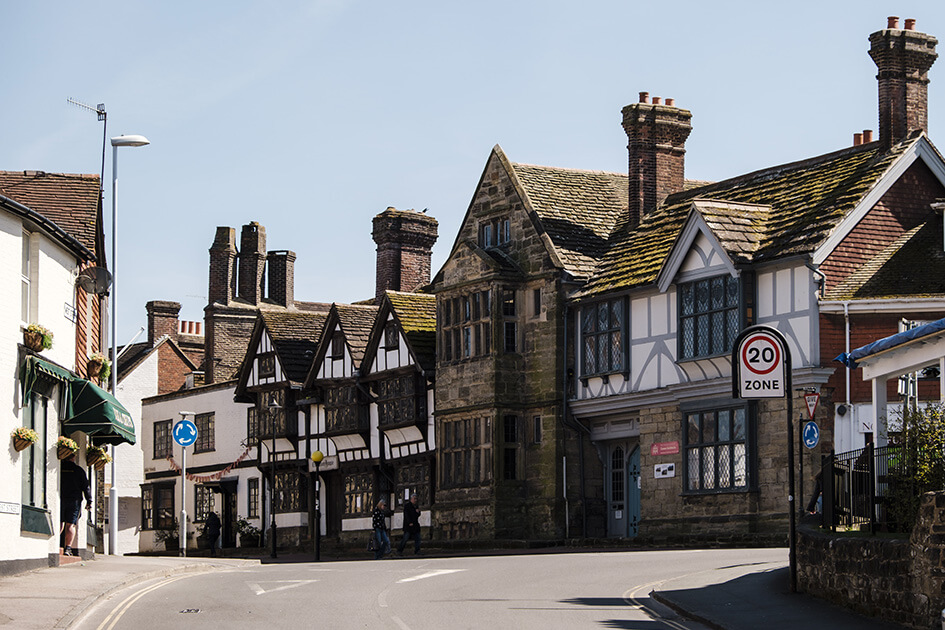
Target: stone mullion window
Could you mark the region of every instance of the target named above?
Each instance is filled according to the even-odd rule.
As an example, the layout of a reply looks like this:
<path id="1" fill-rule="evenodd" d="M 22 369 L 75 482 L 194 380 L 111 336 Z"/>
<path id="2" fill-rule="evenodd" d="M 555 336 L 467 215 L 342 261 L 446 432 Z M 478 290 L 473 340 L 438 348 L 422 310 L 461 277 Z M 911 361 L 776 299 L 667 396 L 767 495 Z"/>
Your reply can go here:
<path id="1" fill-rule="evenodd" d="M 489 419 L 477 417 L 446 421 L 442 425 L 442 429 L 439 433 L 439 459 L 441 488 L 450 488 L 479 485 L 492 479 L 491 442 L 488 438 L 491 434 L 491 423 Z"/>
<path id="2" fill-rule="evenodd" d="M 519 351 L 518 324 L 517 318 L 518 312 L 516 291 L 513 289 L 503 289 L 501 296 L 501 302 L 503 330 L 502 328 L 503 338 L 502 342 L 504 352 L 509 353 L 516 353 Z"/>
<path id="3" fill-rule="evenodd" d="M 442 299 L 439 314 L 440 359 L 445 362 L 453 362 L 491 354 L 491 291 L 487 290 Z"/>
<path id="4" fill-rule="evenodd" d="M 683 442 L 684 450 L 685 483 L 687 492 L 708 493 L 739 491 L 747 489 L 750 477 L 749 462 L 749 415 L 747 406 L 731 406 L 711 410 L 693 411 L 684 414 Z"/>

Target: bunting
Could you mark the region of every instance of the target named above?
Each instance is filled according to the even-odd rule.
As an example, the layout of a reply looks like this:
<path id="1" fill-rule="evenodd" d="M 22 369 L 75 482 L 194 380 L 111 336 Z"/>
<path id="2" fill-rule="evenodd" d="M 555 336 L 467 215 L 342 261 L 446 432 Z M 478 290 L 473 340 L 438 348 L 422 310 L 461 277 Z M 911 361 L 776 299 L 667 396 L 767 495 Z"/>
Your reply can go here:
<path id="1" fill-rule="evenodd" d="M 228 465 L 223 470 L 207 475 L 198 475 L 189 473 L 185 476 L 190 481 L 198 483 L 204 483 L 218 481 L 230 472 L 233 468 L 241 463 L 249 454 L 253 447 L 247 447 L 241 455 L 234 461 Z M 179 473 L 181 472 L 181 468 L 171 454 L 167 459 L 172 470 Z"/>

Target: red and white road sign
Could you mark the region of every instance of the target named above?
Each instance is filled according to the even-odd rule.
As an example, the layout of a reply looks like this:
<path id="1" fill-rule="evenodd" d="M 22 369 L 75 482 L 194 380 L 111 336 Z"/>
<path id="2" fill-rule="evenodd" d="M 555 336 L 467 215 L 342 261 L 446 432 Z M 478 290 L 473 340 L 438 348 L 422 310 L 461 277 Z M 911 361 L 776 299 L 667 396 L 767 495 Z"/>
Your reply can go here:
<path id="1" fill-rule="evenodd" d="M 778 336 L 764 330 L 756 330 L 742 338 L 736 352 L 738 364 L 738 378 L 737 389 L 741 398 L 777 398 L 786 396 L 785 357 L 786 350 Z"/>
<path id="2" fill-rule="evenodd" d="M 809 415 L 809 419 L 813 420 L 817 406 L 818 406 L 820 395 L 819 393 L 809 393 L 805 395 L 805 401 Z"/>

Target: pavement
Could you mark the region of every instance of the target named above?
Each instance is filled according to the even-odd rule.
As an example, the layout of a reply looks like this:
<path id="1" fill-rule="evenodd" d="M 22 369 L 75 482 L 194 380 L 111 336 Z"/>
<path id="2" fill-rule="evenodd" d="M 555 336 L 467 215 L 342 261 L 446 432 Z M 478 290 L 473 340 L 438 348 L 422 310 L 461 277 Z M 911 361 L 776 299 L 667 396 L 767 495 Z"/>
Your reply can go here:
<path id="1" fill-rule="evenodd" d="M 650 596 L 663 605 L 716 630 L 796 630 L 801 627 L 807 630 L 902 630 L 902 626 L 865 617 L 807 594 L 790 592 L 787 567 L 771 569 L 740 565 L 716 571 L 693 574 L 663 583 Z M 45 568 L 0 578 L 0 626 L 24 630 L 68 629 L 75 623 L 97 602 L 124 588 L 140 582 L 185 572 L 205 572 L 260 564 L 260 558 L 132 556 L 99 556 L 94 559 L 58 567 Z M 311 555 L 297 556 L 282 554 L 277 562 L 298 562 L 310 560 Z"/>

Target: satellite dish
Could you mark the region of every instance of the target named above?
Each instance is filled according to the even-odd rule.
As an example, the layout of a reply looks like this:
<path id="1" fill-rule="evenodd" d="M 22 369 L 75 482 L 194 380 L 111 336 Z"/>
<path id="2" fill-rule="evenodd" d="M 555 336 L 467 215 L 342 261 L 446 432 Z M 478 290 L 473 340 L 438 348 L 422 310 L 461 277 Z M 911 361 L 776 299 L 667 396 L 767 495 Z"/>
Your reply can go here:
<path id="1" fill-rule="evenodd" d="M 83 269 L 77 277 L 76 284 L 89 293 L 99 295 L 107 292 L 111 284 L 111 274 L 107 269 L 100 267 L 94 266 Z"/>

